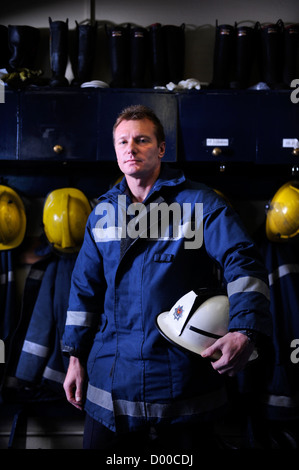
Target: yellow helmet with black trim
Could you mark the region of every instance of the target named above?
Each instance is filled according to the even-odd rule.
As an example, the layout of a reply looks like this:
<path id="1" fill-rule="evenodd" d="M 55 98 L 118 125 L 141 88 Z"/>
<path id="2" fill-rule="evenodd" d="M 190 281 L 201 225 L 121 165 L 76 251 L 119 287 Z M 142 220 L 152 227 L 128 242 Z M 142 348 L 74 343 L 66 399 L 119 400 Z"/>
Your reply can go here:
<path id="1" fill-rule="evenodd" d="M 44 206 L 43 213 L 43 223 L 45 235 L 52 246 L 59 251 L 64 252 L 75 252 L 79 250 L 83 240 L 86 223 L 91 210 L 90 204 L 83 192 L 75 188 L 63 188 L 54 190 L 47 196 Z"/>
<path id="2" fill-rule="evenodd" d="M 18 247 L 22 242 L 24 238 L 26 230 L 26 217 L 25 208 L 22 200 L 15 190 L 7 186 L 0 185 L 0 250 L 9 250 Z"/>
<path id="3" fill-rule="evenodd" d="M 267 208 L 266 219 L 266 232 L 267 238 L 271 241 L 285 241 L 297 236 L 299 232 L 299 181 L 289 181 L 280 187 L 278 191 L 275 194 Z"/>

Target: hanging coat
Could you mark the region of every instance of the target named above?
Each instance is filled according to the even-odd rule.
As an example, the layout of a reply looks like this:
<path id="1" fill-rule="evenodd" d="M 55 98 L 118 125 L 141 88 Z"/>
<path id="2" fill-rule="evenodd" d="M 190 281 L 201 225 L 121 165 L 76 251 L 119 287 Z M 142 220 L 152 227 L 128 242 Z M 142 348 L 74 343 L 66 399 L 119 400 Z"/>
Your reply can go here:
<path id="1" fill-rule="evenodd" d="M 266 416 L 271 419 L 290 419 L 299 418 L 299 364 L 298 359 L 299 333 L 299 246 L 298 242 L 273 243 L 264 238 L 260 246 L 269 275 L 270 297 L 270 307 L 273 323 L 273 333 L 274 363 L 271 374 L 264 390 L 260 395 L 260 399 L 265 409 Z M 297 339 L 298 343 L 292 346 L 293 341 Z"/>
<path id="2" fill-rule="evenodd" d="M 1 342 L 0 359 L 0 387 L 3 380 L 5 371 L 5 364 L 10 353 L 11 345 L 11 338 L 17 323 L 17 312 L 15 298 L 16 300 L 16 289 L 14 273 L 14 259 L 12 250 L 8 250 L 4 251 L 0 251 L 0 338 Z"/>
<path id="3" fill-rule="evenodd" d="M 62 353 L 61 346 L 61 340 L 64 328 L 70 287 L 71 274 L 75 263 L 76 255 L 71 255 L 65 256 L 55 255 L 50 260 L 44 273 L 39 291 L 22 348 L 16 371 L 17 378 L 33 384 L 46 383 L 48 387 L 58 394 L 63 394 L 63 390 L 62 386 L 68 365 L 68 358 Z"/>
<path id="4" fill-rule="evenodd" d="M 205 420 L 220 412 L 227 401 L 223 379 L 211 366 L 209 362 L 194 354 L 181 350 L 162 337 L 155 326 L 155 319 L 159 313 L 170 310 L 176 301 L 190 290 L 209 285 L 216 263 L 223 271 L 230 302 L 230 329 L 253 329 L 268 335 L 271 331 L 269 313 L 267 275 L 252 241 L 245 232 L 235 212 L 215 192 L 204 185 L 186 180 L 182 172 L 165 167 L 144 202 L 150 220 L 159 203 L 169 207 L 172 203 L 190 210 L 190 226 L 197 226 L 195 233 L 203 233 L 203 240 L 199 247 L 184 244 L 192 238 L 183 230 L 189 225 L 180 220 L 181 230 L 176 234 L 173 219 L 167 224 L 168 235 L 162 231 L 163 236 L 151 237 L 150 224 L 136 237 L 132 236 L 133 226 L 128 237 L 129 223 L 123 226 L 123 211 L 130 216 L 131 203 L 125 179 L 100 198 L 88 221 L 84 241 L 73 272 L 68 312 L 63 340 L 65 351 L 87 361 L 88 384 L 85 408 L 89 414 L 112 430 L 129 431 L 151 423 Z"/>
<path id="5" fill-rule="evenodd" d="M 21 353 L 22 347 L 25 337 L 31 318 L 35 303 L 37 298 L 44 273 L 52 257 L 50 251 L 41 254 L 45 256 L 31 265 L 26 278 L 23 291 L 21 303 L 18 314 L 18 321 L 12 333 L 11 340 L 13 344 L 13 347 L 6 356 L 5 365 L 5 371 L 3 381 L 3 395 L 5 401 L 10 400 L 18 388 L 18 382 L 15 376 L 17 364 Z"/>

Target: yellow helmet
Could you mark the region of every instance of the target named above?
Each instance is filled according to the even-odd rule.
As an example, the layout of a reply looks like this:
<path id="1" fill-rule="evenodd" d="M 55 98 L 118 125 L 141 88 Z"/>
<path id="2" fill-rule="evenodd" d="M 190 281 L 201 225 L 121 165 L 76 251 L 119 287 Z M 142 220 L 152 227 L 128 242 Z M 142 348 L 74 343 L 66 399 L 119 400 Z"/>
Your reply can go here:
<path id="1" fill-rule="evenodd" d="M 79 190 L 75 188 L 63 188 L 52 191 L 47 197 L 44 205 L 43 216 L 43 220 L 44 230 L 47 238 L 54 248 L 63 252 L 74 252 L 78 251 L 83 241 L 86 222 L 91 211 L 91 207 L 89 202 L 85 195 Z"/>
<path id="2" fill-rule="evenodd" d="M 18 247 L 22 242 L 24 238 L 26 229 L 26 216 L 24 204 L 19 195 L 11 188 L 6 186 L 0 185 L 0 250 L 9 250 Z"/>
<path id="3" fill-rule="evenodd" d="M 228 205 L 232 207 L 231 203 L 227 196 L 221 191 L 215 188 L 212 189 L 217 193 L 217 194 L 223 198 Z"/>
<path id="4" fill-rule="evenodd" d="M 267 238 L 271 241 L 285 241 L 298 235 L 299 231 L 299 181 L 290 181 L 281 186 L 274 196 L 267 208 L 266 225 L 266 232 Z"/>
<path id="5" fill-rule="evenodd" d="M 113 186 L 114 186 L 121 182 L 124 177 L 124 174 L 121 174 L 115 181 L 113 184 Z"/>

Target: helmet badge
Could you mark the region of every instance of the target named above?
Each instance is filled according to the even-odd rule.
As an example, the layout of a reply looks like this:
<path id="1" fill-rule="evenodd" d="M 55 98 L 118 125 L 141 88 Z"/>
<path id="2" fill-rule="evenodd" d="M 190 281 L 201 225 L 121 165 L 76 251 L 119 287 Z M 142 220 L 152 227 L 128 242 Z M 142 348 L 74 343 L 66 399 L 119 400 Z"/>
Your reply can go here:
<path id="1" fill-rule="evenodd" d="M 173 313 L 175 319 L 178 320 L 181 318 L 184 310 L 183 311 L 183 306 L 180 306 L 179 304 L 179 306 L 175 308 L 174 313 L 174 315 Z"/>

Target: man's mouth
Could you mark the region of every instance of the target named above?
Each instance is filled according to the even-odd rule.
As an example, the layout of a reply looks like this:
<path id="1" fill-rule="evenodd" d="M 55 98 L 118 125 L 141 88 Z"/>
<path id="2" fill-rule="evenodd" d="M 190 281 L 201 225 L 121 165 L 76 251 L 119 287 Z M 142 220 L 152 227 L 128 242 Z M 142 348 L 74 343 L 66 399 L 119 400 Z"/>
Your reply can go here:
<path id="1" fill-rule="evenodd" d="M 138 159 L 129 159 L 124 161 L 126 162 L 124 163 L 136 163 L 142 161 Z"/>

